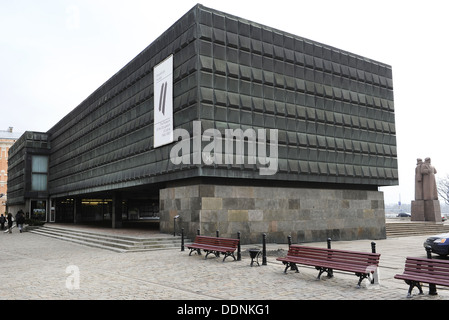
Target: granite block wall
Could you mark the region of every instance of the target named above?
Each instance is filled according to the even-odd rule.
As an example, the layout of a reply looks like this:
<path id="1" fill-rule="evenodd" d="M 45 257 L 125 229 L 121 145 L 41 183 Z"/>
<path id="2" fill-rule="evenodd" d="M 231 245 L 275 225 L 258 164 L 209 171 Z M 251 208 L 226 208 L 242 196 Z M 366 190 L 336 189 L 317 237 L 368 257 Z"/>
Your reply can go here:
<path id="1" fill-rule="evenodd" d="M 184 228 L 185 235 L 193 239 L 198 229 L 201 234 L 214 236 L 219 229 L 220 236 L 236 238 L 240 231 L 242 244 L 260 243 L 263 233 L 267 234 L 267 242 L 285 243 L 290 234 L 294 243 L 324 241 L 329 237 L 334 240 L 379 239 L 385 238 L 385 220 L 383 196 L 382 192 L 361 190 L 314 189 L 296 188 L 215 185 L 192 185 L 160 189 L 160 228 L 162 232 L 173 232 L 173 218 L 178 214 L 177 232 Z"/>

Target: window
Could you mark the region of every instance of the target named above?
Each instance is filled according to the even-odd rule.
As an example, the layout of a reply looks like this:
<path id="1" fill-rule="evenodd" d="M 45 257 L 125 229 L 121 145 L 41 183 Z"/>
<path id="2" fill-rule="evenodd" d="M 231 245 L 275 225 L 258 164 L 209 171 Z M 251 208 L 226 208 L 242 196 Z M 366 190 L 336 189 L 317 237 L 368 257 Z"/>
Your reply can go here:
<path id="1" fill-rule="evenodd" d="M 47 191 L 47 184 L 48 162 L 48 156 L 44 156 L 32 155 L 32 164 L 31 169 L 32 173 L 31 190 L 34 191 Z"/>

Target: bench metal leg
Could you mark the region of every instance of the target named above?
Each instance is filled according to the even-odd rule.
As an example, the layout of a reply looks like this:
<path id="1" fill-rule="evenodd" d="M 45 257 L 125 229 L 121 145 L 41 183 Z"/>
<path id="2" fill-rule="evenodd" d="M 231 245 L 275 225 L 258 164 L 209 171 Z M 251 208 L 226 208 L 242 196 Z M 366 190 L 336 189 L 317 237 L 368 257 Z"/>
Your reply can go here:
<path id="1" fill-rule="evenodd" d="M 192 248 L 191 247 L 189 254 L 190 257 L 192 255 L 190 254 L 194 251 L 196 251 L 198 255 L 201 255 L 201 250 L 200 249 Z"/>
<path id="2" fill-rule="evenodd" d="M 431 284 L 430 282 L 429 287 L 429 293 L 427 294 L 432 295 L 438 295 L 437 291 L 436 286 L 435 284 Z"/>
<path id="3" fill-rule="evenodd" d="M 360 288 L 361 287 L 361 283 L 363 280 L 368 278 L 369 280 L 370 274 L 368 273 L 356 273 L 356 274 L 359 278 L 358 285 L 357 283 L 357 288 Z"/>
<path id="4" fill-rule="evenodd" d="M 419 295 L 423 295 L 424 294 L 420 282 L 408 280 L 405 280 L 405 282 L 409 285 L 409 289 L 407 294 L 407 298 L 413 297 L 412 296 L 412 291 L 415 286 L 417 287 L 419 291 Z"/>
<path id="5" fill-rule="evenodd" d="M 324 267 L 315 267 L 318 271 L 319 269 L 319 273 L 317 277 L 317 280 L 320 280 L 321 278 L 322 273 L 327 272 L 327 276 L 328 278 L 332 278 L 333 276 L 333 269 Z"/>
<path id="6" fill-rule="evenodd" d="M 322 272 L 323 274 L 326 270 L 326 268 L 318 267 L 315 268 L 319 271 L 317 278 L 316 279 L 316 280 L 320 280 L 321 278 Z"/>
<path id="7" fill-rule="evenodd" d="M 291 270 L 295 270 L 297 274 L 298 272 L 299 274 L 299 270 L 296 264 L 291 262 L 283 261 L 283 264 L 286 265 L 284 272 L 286 274 L 288 269 L 290 268 Z"/>
<path id="8" fill-rule="evenodd" d="M 212 251 L 206 250 L 204 251 L 207 252 L 205 258 L 206 260 L 209 254 L 213 254 L 217 257 L 219 256 L 217 252 L 216 251 Z"/>
<path id="9" fill-rule="evenodd" d="M 225 253 L 224 255 L 225 255 L 222 261 L 224 262 L 227 257 L 232 256 L 234 259 L 235 262 L 236 258 L 237 257 L 235 257 L 233 252 L 229 253 Z"/>

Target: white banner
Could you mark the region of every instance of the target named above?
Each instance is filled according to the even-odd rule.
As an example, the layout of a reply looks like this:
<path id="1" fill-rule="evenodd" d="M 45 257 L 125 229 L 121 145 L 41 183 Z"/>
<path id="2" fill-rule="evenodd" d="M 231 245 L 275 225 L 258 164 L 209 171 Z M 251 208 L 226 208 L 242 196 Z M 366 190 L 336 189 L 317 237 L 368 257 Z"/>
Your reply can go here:
<path id="1" fill-rule="evenodd" d="M 154 148 L 173 142 L 173 55 L 171 55 L 153 69 L 154 78 Z"/>

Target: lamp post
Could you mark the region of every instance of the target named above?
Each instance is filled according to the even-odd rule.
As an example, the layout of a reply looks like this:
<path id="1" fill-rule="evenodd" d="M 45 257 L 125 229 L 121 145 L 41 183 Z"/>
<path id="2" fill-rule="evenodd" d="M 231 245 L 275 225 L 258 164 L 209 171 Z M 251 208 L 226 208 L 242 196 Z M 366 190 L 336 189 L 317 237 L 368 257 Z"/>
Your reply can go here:
<path id="1" fill-rule="evenodd" d="M 179 217 L 179 215 L 176 215 L 174 218 L 174 230 L 173 235 L 176 236 L 176 221 Z"/>
<path id="2" fill-rule="evenodd" d="M 263 240 L 262 255 L 262 265 L 267 265 L 266 247 L 266 236 L 267 236 L 264 232 L 263 236 Z"/>

